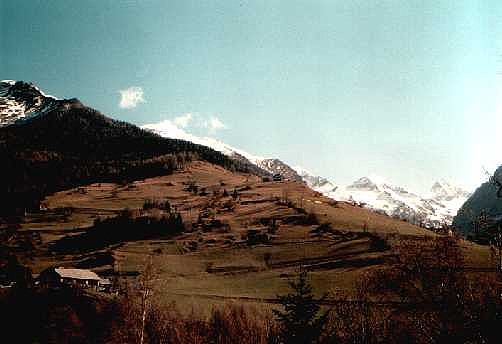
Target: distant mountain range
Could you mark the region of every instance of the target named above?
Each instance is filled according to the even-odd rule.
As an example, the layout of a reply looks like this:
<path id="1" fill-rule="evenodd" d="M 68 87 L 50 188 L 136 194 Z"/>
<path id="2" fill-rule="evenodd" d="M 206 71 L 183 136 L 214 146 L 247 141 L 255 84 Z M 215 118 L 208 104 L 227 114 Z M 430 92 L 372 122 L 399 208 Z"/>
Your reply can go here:
<path id="1" fill-rule="evenodd" d="M 381 178 L 374 176 L 360 178 L 350 185 L 344 187 L 337 185 L 325 178 L 311 173 L 299 166 L 293 167 L 277 158 L 266 158 L 257 156 L 210 137 L 199 137 L 188 133 L 167 120 L 156 124 L 147 124 L 142 127 L 165 137 L 181 139 L 208 146 L 225 154 L 230 157 L 237 158 L 242 158 L 273 174 L 279 173 L 285 178 L 292 180 L 299 180 L 304 182 L 312 189 L 332 199 L 355 203 L 379 212 L 431 228 L 451 224 L 457 211 L 471 194 L 444 181 L 434 183 L 428 195 L 419 195 L 409 192 L 401 187 L 395 186 Z"/>
<path id="2" fill-rule="evenodd" d="M 455 187 L 444 181 L 434 183 L 428 195 L 418 195 L 408 191 L 402 187 L 396 186 L 379 177 L 373 176 L 360 178 L 350 185 L 339 189 L 327 196 L 341 200 L 351 201 L 372 209 L 383 212 L 393 217 L 404 219 L 416 224 L 422 224 L 428 227 L 438 228 L 444 225 L 450 225 L 458 209 L 469 197 L 469 193 Z"/>

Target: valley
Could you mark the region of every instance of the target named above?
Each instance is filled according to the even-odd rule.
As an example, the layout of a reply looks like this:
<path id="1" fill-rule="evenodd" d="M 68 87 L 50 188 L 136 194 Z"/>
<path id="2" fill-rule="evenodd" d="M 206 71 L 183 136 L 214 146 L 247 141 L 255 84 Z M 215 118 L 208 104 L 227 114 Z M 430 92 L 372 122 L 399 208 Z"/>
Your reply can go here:
<path id="1" fill-rule="evenodd" d="M 498 148 L 501 144 L 502 1 L 99 1 L 29 0 L 1 2 L 0 94 L 0 343 L 30 344 L 501 344 L 502 312 L 502 167 Z"/>
<path id="2" fill-rule="evenodd" d="M 28 323 L 33 330 L 24 334 L 33 341 L 48 335 L 65 339 L 68 333 L 78 332 L 84 338 L 100 338 L 97 342 L 130 342 L 140 331 L 149 330 L 148 338 L 190 338 L 192 329 L 203 331 L 206 339 L 224 331 L 219 325 L 256 331 L 261 343 L 276 338 L 282 320 L 276 316 L 290 297 L 291 288 L 298 290 L 317 308 L 329 310 L 330 331 L 338 332 L 344 343 L 353 343 L 368 325 L 375 334 L 375 342 L 401 342 L 389 326 L 398 326 L 397 331 L 412 331 L 418 342 L 427 342 L 428 332 L 415 325 L 438 315 L 445 319 L 424 328 L 463 327 L 464 321 L 451 318 L 460 308 L 462 319 L 477 317 L 467 332 L 474 337 L 484 317 L 493 318 L 499 304 L 498 294 L 501 252 L 495 245 L 481 245 L 464 239 L 450 225 L 457 208 L 470 194 L 443 181 L 434 184 L 430 196 L 420 196 L 375 176 L 361 178 L 343 188 L 300 167 L 293 168 L 280 159 L 258 157 L 210 138 L 202 138 L 179 131 L 175 136 L 146 125 L 144 129 L 128 123 L 113 120 L 75 99 L 62 100 L 47 96 L 31 83 L 4 81 L 0 90 L 0 113 L 6 120 L 0 123 L 0 157 L 7 164 L 0 185 L 0 308 L 11 309 L 13 305 L 39 304 Z M 22 322 L 25 316 L 20 306 L 15 315 L 2 320 L 8 323 Z M 96 321 L 103 324 L 99 334 L 89 330 Z M 175 332 L 167 336 L 165 328 L 173 328 Z M 231 342 L 242 335 L 237 329 Z"/>
<path id="3" fill-rule="evenodd" d="M 358 282 L 365 274 L 390 264 L 395 260 L 393 244 L 403 238 L 432 238 L 438 236 L 433 232 L 345 202 L 336 202 L 310 189 L 300 182 L 293 181 L 271 182 L 254 175 L 232 172 L 206 162 L 196 161 L 171 175 L 145 179 L 121 185 L 112 183 L 96 183 L 55 193 L 44 199 L 42 211 L 24 216 L 9 248 L 17 254 L 21 262 L 37 274 L 51 266 L 85 266 L 122 284 L 135 282 L 149 260 L 156 267 L 155 278 L 156 295 L 165 303 L 175 301 L 187 309 L 194 307 L 207 311 L 213 305 L 233 301 L 264 305 L 274 303 L 276 296 L 287 291 L 289 280 L 297 275 L 300 268 L 309 271 L 316 295 L 334 291 L 353 296 Z M 83 252 L 58 253 L 53 251 L 53 244 L 62 238 L 75 236 L 85 232 L 97 218 L 103 219 L 117 216 L 125 209 L 140 211 L 146 200 L 167 201 L 181 214 L 186 230 L 172 238 L 159 236 L 146 240 L 121 241 L 107 247 Z M 490 266 L 488 251 L 479 246 L 464 243 L 464 248 L 476 266 Z M 24 252 L 21 245 L 30 245 L 32 249 Z M 195 185 L 198 191 L 187 190 Z"/>

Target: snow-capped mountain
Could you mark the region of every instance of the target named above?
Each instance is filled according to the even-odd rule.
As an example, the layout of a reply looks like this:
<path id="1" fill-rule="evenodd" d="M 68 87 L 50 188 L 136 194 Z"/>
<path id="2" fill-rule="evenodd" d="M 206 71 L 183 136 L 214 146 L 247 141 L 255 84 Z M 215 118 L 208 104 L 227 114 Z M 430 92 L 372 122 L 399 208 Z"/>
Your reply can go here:
<path id="1" fill-rule="evenodd" d="M 32 84 L 20 81 L 4 80 L 0 82 L 0 127 L 16 123 L 38 116 L 51 110 L 59 106 L 63 101 L 42 92 L 39 88 Z"/>
<path id="2" fill-rule="evenodd" d="M 422 196 L 408 191 L 402 187 L 395 186 L 379 176 L 362 177 L 346 187 L 336 187 L 332 188 L 334 184 L 321 177 L 317 177 L 304 173 L 300 173 L 307 184 L 315 190 L 332 199 L 354 203 L 397 218 L 404 219 L 416 224 L 422 224 L 428 227 L 439 227 L 445 224 L 450 225 L 458 210 L 471 194 L 444 181 L 434 183 L 428 196 Z M 315 180 L 321 180 L 324 182 L 316 184 Z"/>
<path id="3" fill-rule="evenodd" d="M 432 195 L 435 200 L 443 202 L 447 202 L 454 201 L 458 199 L 465 199 L 469 197 L 470 193 L 443 180 L 433 183 L 431 190 Z"/>
<path id="4" fill-rule="evenodd" d="M 276 158 L 271 159 L 265 159 L 255 162 L 259 167 L 273 174 L 280 174 L 284 178 L 289 180 L 302 181 L 302 177 L 291 167 L 287 164 Z"/>
<path id="5" fill-rule="evenodd" d="M 330 193 L 335 193 L 338 187 L 327 179 L 323 177 L 314 175 L 314 174 L 299 166 L 295 166 L 294 168 L 298 174 L 307 185 L 314 190 L 321 193 L 326 195 Z"/>

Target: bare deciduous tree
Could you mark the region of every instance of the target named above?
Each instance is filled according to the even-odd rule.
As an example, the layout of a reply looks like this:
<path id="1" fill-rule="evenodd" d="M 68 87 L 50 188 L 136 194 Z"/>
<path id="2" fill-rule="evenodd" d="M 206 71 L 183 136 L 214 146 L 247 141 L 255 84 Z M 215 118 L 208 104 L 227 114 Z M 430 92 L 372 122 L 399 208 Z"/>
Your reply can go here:
<path id="1" fill-rule="evenodd" d="M 150 255 L 147 259 L 144 269 L 140 277 L 139 282 L 140 289 L 141 295 L 141 321 L 139 339 L 139 344 L 143 344 L 144 342 L 145 326 L 149 304 L 150 299 L 153 293 L 153 283 L 156 274 L 154 268 L 152 256 Z"/>

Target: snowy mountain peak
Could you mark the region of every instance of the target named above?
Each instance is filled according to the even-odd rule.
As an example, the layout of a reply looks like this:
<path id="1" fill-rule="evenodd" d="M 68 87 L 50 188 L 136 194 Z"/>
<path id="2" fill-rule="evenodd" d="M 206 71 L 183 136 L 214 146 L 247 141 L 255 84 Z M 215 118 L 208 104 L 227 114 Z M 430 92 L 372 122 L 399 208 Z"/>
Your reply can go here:
<path id="1" fill-rule="evenodd" d="M 434 183 L 431 188 L 431 193 L 435 199 L 446 200 L 451 200 L 455 198 L 461 197 L 468 198 L 470 195 L 470 193 L 458 187 L 454 186 L 446 181 L 442 180 Z"/>
<path id="2" fill-rule="evenodd" d="M 370 180 L 374 183 L 378 185 L 391 185 L 388 180 L 383 177 L 379 175 L 374 174 L 370 174 L 368 178 Z"/>
<path id="3" fill-rule="evenodd" d="M 305 183 L 311 188 L 316 191 L 326 195 L 327 194 L 332 193 L 336 191 L 338 187 L 327 179 L 323 177 L 316 175 L 300 166 L 295 166 L 293 168 Z"/>
<path id="4" fill-rule="evenodd" d="M 0 81 L 0 127 L 8 125 L 37 116 L 51 110 L 59 105 L 61 101 L 54 97 L 46 94 L 33 84 L 20 81 L 8 80 Z"/>
<path id="5" fill-rule="evenodd" d="M 273 174 L 280 174 L 284 178 L 290 180 L 302 181 L 302 177 L 298 175 L 298 173 L 291 167 L 282 161 L 276 158 L 270 159 L 264 159 L 257 162 L 257 165 L 263 169 Z"/>
<path id="6" fill-rule="evenodd" d="M 378 183 L 373 181 L 372 178 L 366 177 L 362 177 L 357 180 L 347 187 L 348 190 L 369 190 L 367 191 L 379 190 L 379 186 L 380 184 L 380 189 L 383 184 L 384 183 Z"/>
<path id="7" fill-rule="evenodd" d="M 383 191 L 386 188 L 398 190 L 403 189 L 395 186 L 384 178 L 376 174 L 372 174 L 368 176 L 362 177 L 355 181 L 350 185 L 346 188 L 353 189 L 358 189 L 379 190 Z"/>
<path id="8" fill-rule="evenodd" d="M 371 175 L 367 177 L 362 177 L 345 187 L 336 187 L 331 189 L 324 189 L 312 181 L 312 176 L 301 174 L 305 182 L 315 190 L 332 199 L 354 203 L 376 211 L 385 213 L 390 216 L 406 220 L 412 223 L 419 224 L 429 227 L 439 227 L 445 224 L 450 224 L 457 211 L 467 198 L 469 194 L 459 188 L 454 187 L 445 181 L 434 183 L 432 195 L 424 196 L 410 192 L 404 188 L 396 185 L 377 175 Z"/>

